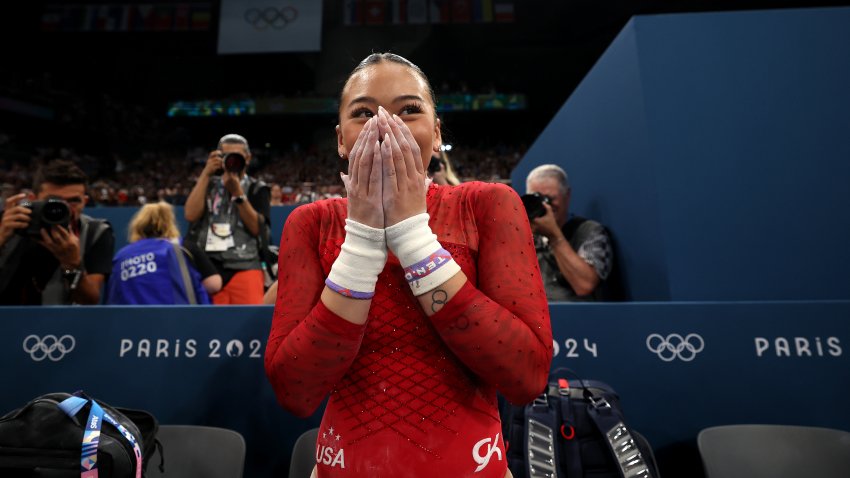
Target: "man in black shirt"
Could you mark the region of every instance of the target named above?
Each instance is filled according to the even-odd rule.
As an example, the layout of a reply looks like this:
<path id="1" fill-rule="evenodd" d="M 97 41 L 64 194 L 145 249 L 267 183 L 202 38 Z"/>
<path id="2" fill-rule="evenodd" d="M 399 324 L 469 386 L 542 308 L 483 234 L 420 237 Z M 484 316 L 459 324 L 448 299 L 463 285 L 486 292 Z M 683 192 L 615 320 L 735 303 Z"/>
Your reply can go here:
<path id="1" fill-rule="evenodd" d="M 30 236 L 24 233 L 33 220 L 32 209 L 22 204 L 26 198 L 26 194 L 18 194 L 7 198 L 0 226 L 0 305 L 46 305 L 99 304 L 102 288 L 111 270 L 111 263 L 114 250 L 114 237 L 109 222 L 92 218 L 82 213 L 87 199 L 85 173 L 69 160 L 54 160 L 38 170 L 34 178 L 33 190 L 38 201 L 55 200 L 65 202 L 70 212 L 68 227 L 57 225 L 42 228 L 36 235 Z"/>
<path id="2" fill-rule="evenodd" d="M 529 172 L 526 187 L 527 193 L 538 193 L 547 197 L 549 203 L 544 203 L 546 214 L 531 221 L 537 255 L 548 301 L 583 301 L 610 300 L 606 281 L 613 267 L 613 255 L 610 236 L 606 228 L 596 221 L 568 215 L 571 190 L 566 172 L 556 164 L 544 164 Z"/>
<path id="3" fill-rule="evenodd" d="M 259 238 L 267 239 L 269 230 L 270 190 L 266 184 L 249 176 L 246 172 L 252 158 L 247 140 L 238 134 L 228 134 L 220 139 L 217 149 L 210 152 L 205 167 L 185 203 L 184 216 L 191 224 L 185 242 L 193 242 L 208 255 L 223 279 L 224 287 L 211 298 L 216 305 L 246 304 L 262 304 L 264 289 L 263 259 Z"/>

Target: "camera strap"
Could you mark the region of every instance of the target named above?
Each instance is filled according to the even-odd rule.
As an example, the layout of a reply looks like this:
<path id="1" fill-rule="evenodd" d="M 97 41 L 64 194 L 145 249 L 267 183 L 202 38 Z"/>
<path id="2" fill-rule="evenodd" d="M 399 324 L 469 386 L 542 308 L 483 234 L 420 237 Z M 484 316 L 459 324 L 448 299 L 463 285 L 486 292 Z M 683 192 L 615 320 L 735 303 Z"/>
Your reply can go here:
<path id="1" fill-rule="evenodd" d="M 234 228 L 239 221 L 238 210 L 233 203 L 231 195 L 225 187 L 222 177 L 216 177 L 210 194 L 207 199 L 207 207 L 211 215 L 211 224 L 229 224 Z M 246 173 L 240 180 L 241 188 L 250 196 L 252 181 Z"/>

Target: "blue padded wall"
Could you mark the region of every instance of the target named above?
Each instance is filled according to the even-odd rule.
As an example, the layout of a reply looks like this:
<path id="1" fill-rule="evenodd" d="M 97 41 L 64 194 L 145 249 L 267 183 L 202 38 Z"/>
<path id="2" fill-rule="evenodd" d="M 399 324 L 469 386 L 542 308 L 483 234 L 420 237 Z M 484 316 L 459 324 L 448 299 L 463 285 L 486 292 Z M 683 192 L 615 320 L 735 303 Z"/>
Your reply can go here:
<path id="1" fill-rule="evenodd" d="M 133 215 L 140 209 L 137 207 L 89 207 L 84 210 L 85 214 L 95 217 L 109 220 L 113 228 L 115 237 L 115 253 L 128 244 L 128 227 Z M 289 213 L 297 207 L 293 205 L 271 207 L 271 225 L 270 229 L 273 245 L 279 244 L 284 223 Z M 188 223 L 184 217 L 183 206 L 175 206 L 174 211 L 180 233 L 185 236 L 188 231 Z"/>
<path id="2" fill-rule="evenodd" d="M 605 222 L 615 234 L 619 262 L 632 300 L 761 300 L 850 298 L 850 223 L 847 219 L 850 201 L 850 7 L 742 12 L 658 15 L 633 18 L 571 96 L 513 173 L 514 186 L 523 193 L 525 176 L 535 166 L 553 161 L 568 170 L 573 187 L 572 212 Z"/>

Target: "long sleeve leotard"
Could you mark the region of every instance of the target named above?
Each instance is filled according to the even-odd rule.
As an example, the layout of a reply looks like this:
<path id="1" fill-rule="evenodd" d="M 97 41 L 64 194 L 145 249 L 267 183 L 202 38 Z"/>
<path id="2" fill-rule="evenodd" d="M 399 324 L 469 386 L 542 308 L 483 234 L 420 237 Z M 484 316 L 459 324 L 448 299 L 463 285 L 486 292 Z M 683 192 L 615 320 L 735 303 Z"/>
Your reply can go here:
<path id="1" fill-rule="evenodd" d="M 435 314 L 428 318 L 407 285 L 400 264 L 392 254 L 379 278 L 365 326 L 350 323 L 328 310 L 320 300 L 325 280 L 345 238 L 346 199 L 325 200 L 299 207 L 288 217 L 281 240 L 279 292 L 265 357 L 266 371 L 281 405 L 298 416 L 310 416 L 329 394 L 316 449 L 319 476 L 370 477 L 447 477 L 472 476 L 503 478 L 507 468 L 496 400 L 497 390 L 514 403 L 527 403 L 544 389 L 552 357 L 552 339 L 548 308 L 528 222 L 518 195 L 508 186 L 475 182 L 454 187 L 430 185 L 426 195 L 431 228 L 469 279 L 462 289 Z"/>

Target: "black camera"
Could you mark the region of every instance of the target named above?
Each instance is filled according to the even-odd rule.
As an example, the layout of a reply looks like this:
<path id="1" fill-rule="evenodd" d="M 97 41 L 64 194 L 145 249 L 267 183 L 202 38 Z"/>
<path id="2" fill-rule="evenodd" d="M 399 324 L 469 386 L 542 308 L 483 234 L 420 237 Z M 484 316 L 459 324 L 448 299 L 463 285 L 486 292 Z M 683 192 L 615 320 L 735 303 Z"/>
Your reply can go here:
<path id="1" fill-rule="evenodd" d="M 230 152 L 228 153 L 222 153 L 224 168 L 216 171 L 217 175 L 223 174 L 225 170 L 229 172 L 238 174 L 244 172 L 247 162 L 245 156 L 238 152 Z"/>
<path id="2" fill-rule="evenodd" d="M 526 210 L 529 221 L 535 218 L 544 216 L 547 212 L 543 204 L 549 204 L 551 201 L 548 196 L 538 193 L 533 193 L 529 194 L 525 194 L 521 196 L 522 203 Z"/>
<path id="3" fill-rule="evenodd" d="M 428 173 L 432 175 L 440 171 L 445 165 L 444 161 L 440 157 L 436 156 L 432 156 L 431 160 L 427 169 Z"/>
<path id="4" fill-rule="evenodd" d="M 15 231 L 22 235 L 39 238 L 41 229 L 48 229 L 54 226 L 62 226 L 68 228 L 70 221 L 70 210 L 66 202 L 60 199 L 46 199 L 48 200 L 30 201 L 22 201 L 19 205 L 29 208 L 32 212 L 30 216 L 30 222 L 27 228 L 19 229 Z"/>

